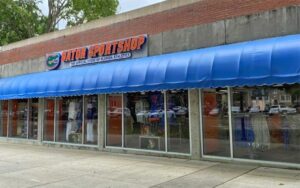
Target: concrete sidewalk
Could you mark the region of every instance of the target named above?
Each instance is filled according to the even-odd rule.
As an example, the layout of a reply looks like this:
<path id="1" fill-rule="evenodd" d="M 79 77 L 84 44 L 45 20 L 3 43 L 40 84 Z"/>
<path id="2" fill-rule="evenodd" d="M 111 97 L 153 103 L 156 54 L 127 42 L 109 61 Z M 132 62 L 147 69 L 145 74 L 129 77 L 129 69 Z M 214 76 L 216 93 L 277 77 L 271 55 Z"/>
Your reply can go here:
<path id="1" fill-rule="evenodd" d="M 82 187 L 86 188 L 95 187 L 167 187 L 173 188 L 180 187 L 218 187 L 222 188 L 251 187 L 291 187 L 300 188 L 300 170 L 292 170 L 261 167 L 246 165 L 231 164 L 196 161 L 135 155 L 127 155 L 102 152 L 87 151 L 67 149 L 50 148 L 46 147 L 0 143 L 0 187 L 73 187 Z"/>

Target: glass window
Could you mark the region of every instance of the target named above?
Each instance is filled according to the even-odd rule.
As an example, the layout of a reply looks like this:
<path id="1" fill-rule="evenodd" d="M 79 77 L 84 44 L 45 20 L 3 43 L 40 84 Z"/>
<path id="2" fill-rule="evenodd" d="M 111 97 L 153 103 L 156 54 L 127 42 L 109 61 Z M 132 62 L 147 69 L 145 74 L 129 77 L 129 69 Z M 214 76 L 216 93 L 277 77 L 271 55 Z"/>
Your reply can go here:
<path id="1" fill-rule="evenodd" d="M 38 99 L 32 99 L 30 100 L 29 101 L 29 107 L 28 128 L 28 138 L 31 139 L 37 139 L 38 131 Z"/>
<path id="2" fill-rule="evenodd" d="M 82 111 L 83 103 L 82 96 L 74 97 L 67 97 L 57 98 L 57 117 L 58 117 L 56 133 L 56 140 L 59 142 L 65 142 L 81 144 L 82 142 Z"/>
<path id="3" fill-rule="evenodd" d="M 121 147 L 122 145 L 122 95 L 107 95 L 107 109 L 106 128 L 106 145 L 109 146 L 117 146 Z"/>
<path id="4" fill-rule="evenodd" d="M 148 92 L 146 93 L 129 93 L 124 96 L 124 106 L 125 104 L 124 113 L 125 147 L 132 148 L 146 149 L 153 150 L 158 150 L 165 151 L 165 139 L 164 102 L 164 94 L 161 92 Z M 175 116 L 174 111 L 173 114 Z"/>
<path id="5" fill-rule="evenodd" d="M 55 103 L 55 99 L 45 99 L 44 106 L 44 120 L 43 125 L 44 123 L 43 132 L 43 140 L 46 141 L 54 141 L 54 121 Z"/>
<path id="6" fill-rule="evenodd" d="M 27 138 L 28 132 L 27 125 L 29 124 L 27 123 L 28 117 L 28 100 L 26 99 L 21 99 L 17 100 L 12 100 L 12 110 L 10 116 L 11 123 L 10 126 L 10 132 L 9 136 L 14 137 L 23 138 Z"/>
<path id="7" fill-rule="evenodd" d="M 228 98 L 227 89 L 217 89 L 203 90 L 202 102 L 203 132 L 203 150 L 205 155 L 224 156 L 229 157 L 230 155 L 229 129 L 228 105 Z M 232 112 L 235 113 L 239 112 L 240 110 L 239 106 L 232 106 Z"/>
<path id="8" fill-rule="evenodd" d="M 283 86 L 248 88 L 237 88 L 233 89 L 233 106 L 239 106 L 240 111 L 232 114 L 233 121 L 233 141 L 234 157 L 240 158 L 262 160 L 283 162 L 300 163 L 300 99 L 300 89 L 299 85 L 294 85 L 292 86 Z M 282 96 L 291 96 L 290 98 L 286 97 L 286 100 L 282 101 Z"/>
<path id="9" fill-rule="evenodd" d="M 96 95 L 89 95 L 91 96 L 86 96 L 84 97 L 85 101 L 85 108 L 84 106 L 85 111 L 84 115 L 85 119 L 84 127 L 85 127 L 84 131 L 85 135 L 84 143 L 87 144 L 97 144 L 98 136 L 98 128 L 97 130 L 98 124 L 98 96 Z"/>
<path id="10" fill-rule="evenodd" d="M 1 106 L 0 121 L 0 136 L 6 137 L 7 136 L 7 132 L 8 118 L 8 101 L 1 101 Z"/>
<path id="11" fill-rule="evenodd" d="M 188 153 L 190 152 L 189 127 L 188 96 L 188 92 L 186 91 L 168 91 L 167 94 L 167 114 L 168 120 L 167 118 L 168 144 L 168 151 L 173 152 Z"/>

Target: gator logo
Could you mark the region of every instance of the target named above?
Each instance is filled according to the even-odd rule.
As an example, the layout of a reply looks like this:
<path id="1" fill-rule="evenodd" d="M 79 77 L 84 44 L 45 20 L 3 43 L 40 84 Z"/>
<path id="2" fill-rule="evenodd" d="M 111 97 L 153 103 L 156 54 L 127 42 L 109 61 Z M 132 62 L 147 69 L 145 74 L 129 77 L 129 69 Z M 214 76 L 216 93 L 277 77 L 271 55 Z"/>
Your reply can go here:
<path id="1" fill-rule="evenodd" d="M 47 55 L 47 58 L 46 63 L 49 70 L 53 70 L 58 68 L 60 66 L 61 60 L 61 55 L 58 53 L 53 53 L 55 54 L 51 54 Z"/>

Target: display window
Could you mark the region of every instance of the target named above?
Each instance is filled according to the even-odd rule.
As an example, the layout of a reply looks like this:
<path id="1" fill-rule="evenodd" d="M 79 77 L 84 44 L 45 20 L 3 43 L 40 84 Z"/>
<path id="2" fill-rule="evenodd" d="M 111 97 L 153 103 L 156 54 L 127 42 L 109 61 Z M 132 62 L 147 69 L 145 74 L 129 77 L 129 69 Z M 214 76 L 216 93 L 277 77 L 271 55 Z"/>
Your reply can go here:
<path id="1" fill-rule="evenodd" d="M 230 150 L 229 127 L 228 104 L 228 94 L 226 88 L 221 88 L 219 89 L 215 89 L 203 90 L 202 95 L 202 114 L 203 148 L 203 154 L 208 155 L 224 157 L 230 157 Z M 232 107 L 232 111 L 237 111 L 236 107 Z"/>
<path id="2" fill-rule="evenodd" d="M 54 136 L 55 116 L 55 99 L 53 98 L 46 98 L 44 101 L 44 114 L 43 131 L 43 141 L 56 141 L 54 140 Z"/>
<path id="3" fill-rule="evenodd" d="M 28 100 L 28 108 L 29 106 L 28 113 L 28 138 L 31 139 L 37 139 L 38 133 L 38 99 L 32 99 Z"/>
<path id="4" fill-rule="evenodd" d="M 109 146 L 114 146 L 121 147 L 122 145 L 122 95 L 109 95 L 107 96 L 106 123 L 106 145 Z"/>
<path id="5" fill-rule="evenodd" d="M 1 104 L 0 120 L 0 136 L 5 137 L 7 136 L 8 126 L 8 101 L 1 101 L 0 106 Z"/>
<path id="6" fill-rule="evenodd" d="M 77 97 L 67 97 L 57 98 L 56 103 L 57 101 L 57 110 L 56 108 L 57 116 L 56 141 L 61 142 L 66 142 L 71 143 L 82 144 L 82 138 L 83 138 L 82 134 L 83 116 L 82 117 L 83 111 L 83 99 L 82 95 Z"/>
<path id="7" fill-rule="evenodd" d="M 50 98 L 46 98 L 44 104 L 44 108 L 43 141 L 49 141 L 69 143 L 78 144 L 83 144 L 96 145 L 98 142 L 98 95 L 90 95 L 88 96 L 76 96 L 72 97 Z"/>
<path id="8" fill-rule="evenodd" d="M 124 94 L 124 100 L 125 108 L 123 109 L 125 142 L 124 147 L 130 148 L 147 149 L 152 150 L 156 150 L 165 151 L 165 123 L 164 100 L 164 94 L 161 92 L 147 92 L 145 93 L 132 93 Z"/>
<path id="9" fill-rule="evenodd" d="M 28 132 L 28 115 L 28 100 L 26 99 L 19 99 L 17 100 L 13 100 L 11 101 L 12 105 L 12 109 L 10 115 L 10 128 L 9 135 L 10 137 L 23 138 L 27 138 Z"/>
<path id="10" fill-rule="evenodd" d="M 85 119 L 84 126 L 84 143 L 87 144 L 97 144 L 98 142 L 98 96 L 96 95 L 92 95 L 88 96 L 85 96 L 84 99 L 85 100 L 84 105 L 84 121 Z"/>
<path id="11" fill-rule="evenodd" d="M 167 94 L 167 127 L 168 147 L 168 151 L 172 152 L 185 153 L 189 153 L 190 151 L 190 143 L 189 116 L 188 95 L 188 91 L 186 90 L 179 90 L 177 91 L 168 91 Z"/>
<path id="12" fill-rule="evenodd" d="M 245 88 L 233 88 L 233 95 L 232 108 L 238 109 L 232 113 L 233 139 L 233 151 L 234 157 L 239 158 L 271 161 L 297 163 L 300 163 L 300 89 L 299 85 L 282 86 Z"/>

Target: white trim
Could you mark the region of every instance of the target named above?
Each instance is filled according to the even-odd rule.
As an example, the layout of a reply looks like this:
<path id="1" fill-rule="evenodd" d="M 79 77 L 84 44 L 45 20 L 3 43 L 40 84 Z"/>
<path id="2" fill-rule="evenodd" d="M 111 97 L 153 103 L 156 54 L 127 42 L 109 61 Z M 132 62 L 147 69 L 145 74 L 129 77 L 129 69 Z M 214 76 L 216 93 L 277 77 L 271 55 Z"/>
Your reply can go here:
<path id="1" fill-rule="evenodd" d="M 44 123 L 45 119 L 44 121 L 45 115 L 45 99 L 47 98 L 39 98 L 38 101 L 39 101 L 39 105 L 38 105 L 40 108 L 40 100 L 42 100 L 42 108 L 41 112 L 42 111 L 40 123 L 41 123 L 41 129 L 40 133 L 41 131 L 41 136 L 40 141 L 42 142 L 44 138 Z M 38 109 L 38 113 L 40 113 L 40 111 L 39 111 L 40 109 Z"/>
<path id="2" fill-rule="evenodd" d="M 202 91 L 204 90 L 200 89 L 199 90 L 199 108 L 200 126 L 199 124 L 200 128 L 200 145 L 201 149 L 200 147 L 201 152 L 200 153 L 200 157 L 204 157 L 204 144 L 203 129 L 203 123 L 202 104 L 203 100 L 202 102 L 202 93 L 203 95 Z"/>
<path id="3" fill-rule="evenodd" d="M 245 162 L 255 164 L 265 165 L 269 165 L 273 167 L 276 166 L 281 167 L 298 168 L 300 169 L 300 164 L 296 163 L 280 162 L 273 161 L 257 160 L 246 159 L 238 158 L 233 158 L 232 161 L 237 162 Z"/>
<path id="4" fill-rule="evenodd" d="M 54 133 L 53 137 L 54 135 L 53 140 L 55 143 L 57 139 L 56 137 L 56 133 L 57 125 L 58 125 L 57 120 L 58 115 L 57 112 L 58 114 L 57 109 L 57 105 L 58 107 L 57 103 L 57 99 L 55 96 L 54 101 Z"/>
<path id="5" fill-rule="evenodd" d="M 143 152 L 156 153 L 163 154 L 178 155 L 187 156 L 191 156 L 191 154 L 180 153 L 174 152 L 170 152 L 155 150 L 149 150 L 134 148 L 129 148 L 119 147 L 113 146 L 109 146 L 105 148 L 108 149 L 116 149 L 126 151 L 134 151 Z"/>
<path id="6" fill-rule="evenodd" d="M 87 147 L 98 148 L 98 146 L 96 143 L 95 145 L 89 144 L 78 144 L 74 143 L 62 142 L 57 142 L 47 141 L 43 141 L 42 144 L 47 144 L 62 145 L 73 146 L 77 146 L 84 147 L 82 146 Z"/>
<path id="7" fill-rule="evenodd" d="M 0 137 L 1 138 L 7 138 L 9 140 L 16 140 L 25 141 L 29 141 L 40 142 L 36 139 L 30 139 L 18 137 Z"/>
<path id="8" fill-rule="evenodd" d="M 204 155 L 203 154 L 202 159 L 210 159 L 219 160 L 230 161 L 233 159 L 228 157 L 222 156 L 218 156 L 208 155 Z"/>
<path id="9" fill-rule="evenodd" d="M 230 87 L 227 87 L 228 104 L 228 110 L 229 126 L 229 134 L 230 150 L 230 158 L 233 159 L 233 135 L 232 116 L 232 91 Z"/>
<path id="10" fill-rule="evenodd" d="M 192 134 L 191 127 L 191 103 L 190 96 L 191 96 L 190 94 L 191 90 L 189 89 L 187 90 L 188 96 L 188 118 L 189 124 L 188 122 L 189 126 L 189 141 L 190 149 L 189 153 L 191 156 L 192 152 L 192 145 L 191 132 Z"/>
<path id="11" fill-rule="evenodd" d="M 12 133 L 11 128 L 11 118 L 12 104 L 12 100 L 8 100 L 8 115 L 7 119 L 8 117 L 7 124 L 8 122 L 7 129 L 7 138 L 11 137 L 10 136 L 11 131 Z"/>
<path id="12" fill-rule="evenodd" d="M 101 138 L 99 139 L 98 140 L 98 146 L 102 148 L 105 148 L 106 146 L 106 131 L 107 111 L 106 112 L 107 108 L 107 100 L 106 102 L 107 98 L 107 94 L 104 94 L 104 118 L 103 116 L 104 120 L 104 130 L 103 128 L 104 132 L 103 134 L 104 140 L 103 144 L 104 145 L 100 146 L 100 140 Z M 101 132 L 100 128 L 101 126 L 101 122 L 103 121 L 100 121 L 101 117 L 101 113 L 99 112 L 101 112 L 100 107 L 101 109 L 101 102 L 100 104 L 101 95 L 97 95 L 97 108 L 98 112 L 97 110 L 98 116 L 97 120 L 98 122 L 97 121 L 98 130 L 97 128 L 98 132 L 98 136 L 97 134 L 98 138 L 99 138 Z"/>
<path id="13" fill-rule="evenodd" d="M 85 140 L 85 126 L 86 128 L 85 123 L 86 125 L 85 118 L 85 108 L 86 110 L 85 105 L 85 95 L 83 95 L 82 98 L 82 126 L 81 124 L 82 128 L 82 144 L 84 144 Z"/>
<path id="14" fill-rule="evenodd" d="M 121 96 L 122 104 L 122 117 L 121 115 L 122 119 L 122 134 L 121 132 L 122 136 L 122 146 L 124 149 L 125 142 L 124 138 L 125 140 L 125 133 L 124 129 L 125 131 L 124 125 L 125 127 L 124 122 L 124 95 L 122 92 Z"/>
<path id="15" fill-rule="evenodd" d="M 258 160 L 249 159 L 235 158 L 222 157 L 216 156 L 212 156 L 204 155 L 202 159 L 204 160 L 208 160 L 217 161 L 215 160 L 222 162 L 235 162 L 248 163 L 265 166 L 277 167 L 294 168 L 300 169 L 300 164 L 295 163 L 281 162 L 274 161 Z"/>
<path id="16" fill-rule="evenodd" d="M 165 148 L 165 152 L 168 152 L 168 122 L 167 124 L 168 120 L 167 107 L 167 91 L 163 91 L 164 99 L 164 122 L 165 120 L 164 124 L 165 134 L 164 133 L 165 139 L 165 145 L 164 143 Z"/>
<path id="17" fill-rule="evenodd" d="M 27 99 L 27 113 L 26 111 L 27 115 L 26 113 L 27 118 L 26 122 L 27 126 L 27 140 L 29 137 L 29 115 L 30 115 L 29 111 L 30 109 L 29 104 L 31 99 Z"/>

